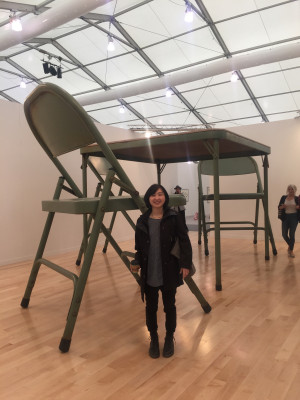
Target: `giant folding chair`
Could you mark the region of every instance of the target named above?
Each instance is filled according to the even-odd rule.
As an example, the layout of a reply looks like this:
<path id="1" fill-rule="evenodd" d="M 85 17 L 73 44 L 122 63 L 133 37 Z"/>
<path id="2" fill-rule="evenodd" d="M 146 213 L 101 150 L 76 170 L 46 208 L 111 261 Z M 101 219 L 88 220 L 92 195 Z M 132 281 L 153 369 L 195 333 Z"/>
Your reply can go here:
<path id="1" fill-rule="evenodd" d="M 103 176 L 107 176 L 111 167 L 105 158 L 94 157 L 90 157 L 87 159 L 83 156 L 83 176 L 87 175 L 86 174 L 86 167 L 89 166 L 92 171 L 95 175 L 98 180 L 98 183 L 95 192 L 95 197 L 101 196 L 101 194 L 105 180 Z M 111 234 L 115 220 L 117 215 L 117 211 L 115 210 L 112 216 L 111 222 L 106 232 L 108 232 L 102 252 L 106 253 L 109 242 L 124 262 L 126 265 L 128 262 L 127 257 L 134 257 L 134 253 L 122 251 L 118 244 L 114 240 Z M 80 266 L 82 257 L 84 252 L 85 242 L 85 238 L 84 236 L 81 245 L 76 262 L 76 265 Z M 125 209 L 119 210 L 127 221 L 132 227 L 135 231 L 135 225 L 133 221 Z M 87 221 L 87 232 L 89 232 L 91 225 L 93 217 L 94 216 L 90 215 Z M 124 191 L 121 185 L 119 188 L 118 196 L 122 196 Z M 137 280 L 139 282 L 138 274 L 133 274 Z M 111 190 L 110 196 L 115 196 Z M 171 199 L 172 203 L 176 199 Z"/>
<path id="2" fill-rule="evenodd" d="M 63 353 L 69 350 L 72 336 L 89 272 L 100 232 L 103 232 L 118 253 L 129 270 L 130 263 L 127 254 L 121 250 L 109 231 L 103 224 L 103 219 L 106 212 L 140 209 L 143 213 L 146 209 L 144 201 L 136 190 L 125 172 L 87 113 L 69 94 L 57 86 L 49 83 L 40 85 L 29 95 L 24 104 L 25 114 L 29 125 L 34 135 L 61 175 L 58 180 L 53 199 L 42 202 L 42 209 L 48 213 L 44 229 L 21 304 L 22 308 L 28 308 L 31 294 L 41 265 L 48 267 L 73 281 L 73 294 L 63 335 L 60 342 L 59 348 Z M 44 252 L 54 217 L 55 213 L 63 213 L 83 215 L 84 237 L 83 249 L 84 257 L 79 276 L 43 257 Z M 63 154 L 71 152 L 96 142 L 101 148 L 107 161 L 111 167 L 106 175 L 100 195 L 95 197 L 88 198 L 86 177 L 83 173 L 82 189 L 80 189 L 58 157 Z M 206 312 L 210 312 L 210 307 L 191 278 L 189 287 L 195 295 Z M 122 188 L 130 196 L 111 196 L 111 188 L 113 183 Z M 59 199 L 63 189 L 75 196 L 70 199 Z M 139 281 L 138 273 L 132 275 Z M 88 225 L 89 221 L 91 226 L 90 232 L 88 232 Z M 90 222 L 88 216 L 92 216 Z"/>
<path id="3" fill-rule="evenodd" d="M 232 159 L 219 159 L 219 176 L 229 176 L 251 174 L 255 174 L 257 179 L 256 192 L 246 193 L 233 193 L 219 194 L 219 200 L 236 200 L 255 199 L 255 212 L 254 221 L 220 221 L 220 230 L 253 230 L 254 236 L 253 243 L 257 244 L 257 234 L 258 230 L 265 230 L 265 227 L 258 226 L 259 205 L 259 201 L 262 200 L 263 208 L 265 212 L 264 201 L 264 191 L 256 161 L 251 157 L 239 157 Z M 205 255 L 209 255 L 208 244 L 208 231 L 214 231 L 214 221 L 206 221 L 204 205 L 204 201 L 215 200 L 214 194 L 203 194 L 202 175 L 213 176 L 213 160 L 205 160 L 199 162 L 198 167 L 199 189 L 198 229 L 198 243 L 201 244 L 201 236 L 203 231 L 205 250 Z M 273 235 L 268 214 L 266 215 L 267 227 L 274 256 L 277 254 Z"/>

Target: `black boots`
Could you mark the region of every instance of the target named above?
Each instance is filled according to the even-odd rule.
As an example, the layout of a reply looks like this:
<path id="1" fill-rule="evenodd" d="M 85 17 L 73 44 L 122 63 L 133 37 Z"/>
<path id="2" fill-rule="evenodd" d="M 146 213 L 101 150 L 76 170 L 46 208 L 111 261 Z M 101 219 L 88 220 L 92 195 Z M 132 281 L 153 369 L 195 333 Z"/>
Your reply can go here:
<path id="1" fill-rule="evenodd" d="M 165 341 L 163 349 L 163 355 L 166 359 L 167 358 L 171 357 L 174 353 L 174 338 L 173 333 L 169 334 L 170 333 L 167 333 L 165 339 Z"/>
<path id="2" fill-rule="evenodd" d="M 150 336 L 151 340 L 149 350 L 149 356 L 154 359 L 159 357 L 160 355 L 159 345 L 158 336 L 157 332 L 153 333 L 151 333 Z"/>
<path id="3" fill-rule="evenodd" d="M 150 357 L 155 359 L 160 357 L 160 353 L 158 336 L 157 332 L 153 333 L 150 333 L 150 338 L 151 340 L 149 350 L 149 355 Z M 174 338 L 173 333 L 169 334 L 170 333 L 167 333 L 165 339 L 163 350 L 163 357 L 168 358 L 174 355 Z"/>

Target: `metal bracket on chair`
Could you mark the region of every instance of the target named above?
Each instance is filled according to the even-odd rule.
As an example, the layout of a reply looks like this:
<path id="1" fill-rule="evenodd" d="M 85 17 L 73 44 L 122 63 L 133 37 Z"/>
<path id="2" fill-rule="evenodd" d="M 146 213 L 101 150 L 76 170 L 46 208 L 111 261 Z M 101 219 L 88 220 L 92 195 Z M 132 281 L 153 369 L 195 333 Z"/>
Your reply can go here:
<path id="1" fill-rule="evenodd" d="M 70 188 L 64 185 L 63 184 L 62 189 L 75 196 L 76 196 L 75 192 Z"/>
<path id="2" fill-rule="evenodd" d="M 115 177 L 113 175 L 110 179 L 112 183 L 116 184 L 117 185 L 122 188 L 122 189 L 133 197 L 138 197 L 140 193 L 133 188 L 127 185 Z"/>

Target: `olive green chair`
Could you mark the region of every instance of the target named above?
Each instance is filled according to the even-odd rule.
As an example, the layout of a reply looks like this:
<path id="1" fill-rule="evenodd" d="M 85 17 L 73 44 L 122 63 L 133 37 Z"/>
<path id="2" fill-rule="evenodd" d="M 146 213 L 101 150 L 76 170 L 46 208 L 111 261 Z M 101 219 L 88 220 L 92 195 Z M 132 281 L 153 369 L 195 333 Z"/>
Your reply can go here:
<path id="1" fill-rule="evenodd" d="M 255 174 L 257 182 L 256 188 L 256 192 L 246 193 L 227 193 L 219 194 L 219 200 L 238 200 L 255 199 L 254 221 L 220 221 L 220 230 L 252 230 L 254 234 L 253 243 L 257 244 L 257 232 L 260 230 L 265 230 L 265 226 L 258 226 L 259 206 L 260 199 L 262 201 L 263 209 L 265 212 L 264 201 L 264 192 L 257 164 L 254 158 L 250 157 L 240 157 L 232 159 L 219 159 L 219 176 L 230 176 L 251 174 Z M 198 243 L 201 244 L 201 236 L 203 232 L 205 251 L 205 255 L 209 255 L 208 242 L 208 232 L 214 231 L 214 221 L 206 221 L 204 202 L 207 201 L 214 201 L 215 197 L 214 194 L 204 194 L 202 182 L 202 175 L 213 176 L 213 160 L 205 160 L 199 162 L 198 167 L 199 189 L 198 227 Z M 277 254 L 275 243 L 268 214 L 266 217 L 269 237 L 272 248 L 273 254 Z"/>
<path id="2" fill-rule="evenodd" d="M 36 281 L 41 265 L 45 266 L 73 281 L 73 293 L 62 338 L 59 347 L 62 352 L 67 352 L 70 347 L 73 332 L 100 232 L 103 233 L 124 262 L 126 266 L 130 271 L 130 258 L 134 253 L 123 252 L 113 237 L 110 230 L 102 223 L 106 212 L 126 211 L 140 209 L 141 213 L 147 209 L 142 198 L 139 194 L 91 119 L 87 113 L 70 94 L 53 84 L 48 83 L 39 85 L 28 97 L 24 104 L 25 115 L 32 132 L 41 146 L 58 170 L 60 176 L 57 183 L 53 198 L 42 202 L 42 209 L 48 213 L 36 255 L 21 304 L 22 308 L 28 308 L 32 291 Z M 80 271 L 78 275 L 44 257 L 44 253 L 54 217 L 58 213 L 65 213 L 77 215 L 82 215 L 83 227 L 83 241 L 82 245 L 83 261 Z M 102 149 L 107 167 L 104 180 L 100 182 L 101 188 L 97 188 L 94 197 L 87 197 L 87 184 L 86 171 L 88 160 L 81 157 L 79 149 L 94 143 L 98 144 Z M 78 169 L 82 168 L 82 183 L 79 188 L 72 176 L 72 171 L 67 170 L 60 156 L 75 151 L 78 158 Z M 195 284 L 191 279 L 187 282 L 206 313 L 210 311 L 210 307 Z M 112 185 L 119 187 L 126 195 L 113 196 Z M 70 198 L 59 198 L 64 190 L 72 197 Z M 135 279 L 139 282 L 139 274 L 132 273 Z"/>

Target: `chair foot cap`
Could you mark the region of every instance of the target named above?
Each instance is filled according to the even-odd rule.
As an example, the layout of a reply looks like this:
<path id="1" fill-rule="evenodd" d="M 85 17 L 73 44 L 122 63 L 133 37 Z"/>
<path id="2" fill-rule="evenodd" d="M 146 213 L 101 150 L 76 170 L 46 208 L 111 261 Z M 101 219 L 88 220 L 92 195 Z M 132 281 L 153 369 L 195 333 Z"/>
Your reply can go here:
<path id="1" fill-rule="evenodd" d="M 28 308 L 29 303 L 30 299 L 28 298 L 23 298 L 20 304 L 22 308 Z"/>
<path id="2" fill-rule="evenodd" d="M 71 341 L 72 340 L 68 339 L 62 338 L 60 343 L 59 348 L 62 353 L 64 353 L 68 352 L 70 347 Z"/>
<path id="3" fill-rule="evenodd" d="M 209 313 L 210 312 L 212 308 L 211 307 L 207 302 L 206 304 L 202 306 L 203 309 L 205 313 Z"/>

